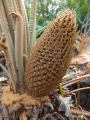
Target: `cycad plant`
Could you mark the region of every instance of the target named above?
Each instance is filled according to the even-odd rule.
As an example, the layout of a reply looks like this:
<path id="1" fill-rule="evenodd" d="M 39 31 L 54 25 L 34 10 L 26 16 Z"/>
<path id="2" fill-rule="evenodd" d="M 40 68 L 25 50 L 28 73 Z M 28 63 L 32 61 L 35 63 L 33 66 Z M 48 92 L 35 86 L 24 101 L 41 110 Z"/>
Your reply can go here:
<path id="1" fill-rule="evenodd" d="M 28 54 L 29 53 L 32 46 L 33 46 L 36 39 L 35 36 L 35 31 L 36 27 L 35 23 L 36 19 L 36 9 L 37 1 L 31 0 L 31 9 L 30 26 L 31 26 L 29 31 L 28 22 L 28 21 L 24 4 L 25 3 L 21 0 L 11 0 L 7 1 L 3 0 L 0 0 L 0 36 L 3 31 L 3 33 L 0 44 L 1 47 L 4 51 L 7 63 L 7 66 L 10 73 L 10 78 L 13 84 L 13 87 L 15 92 L 18 91 L 21 93 L 23 92 L 24 88 L 24 70 L 26 61 Z M 8 47 L 4 48 L 2 44 L 2 43 Z M 7 40 L 3 43 L 3 39 L 5 39 Z"/>
<path id="2" fill-rule="evenodd" d="M 0 20 L 2 31 L 4 32 L 1 39 L 0 46 L 4 51 L 6 57 L 7 65 L 8 69 L 10 73 L 10 79 L 13 86 L 14 92 L 19 92 L 22 94 L 24 91 L 24 75 L 25 77 L 25 92 L 33 96 L 39 97 L 45 95 L 49 94 L 49 92 L 53 90 L 58 84 L 59 82 L 65 74 L 67 69 L 69 66 L 73 51 L 73 45 L 75 40 L 76 34 L 76 16 L 75 11 L 68 9 L 66 10 L 59 16 L 49 24 L 43 34 L 35 44 L 36 38 L 36 33 L 35 35 L 36 27 L 36 16 L 37 0 L 30 0 L 31 9 L 30 18 L 30 32 L 28 29 L 28 25 L 26 13 L 25 8 L 23 1 L 17 0 L 10 0 L 9 2 L 5 2 L 5 0 L 1 0 L 0 3 Z M 29 52 L 29 57 L 28 55 Z M 25 69 L 25 74 L 24 72 Z"/>

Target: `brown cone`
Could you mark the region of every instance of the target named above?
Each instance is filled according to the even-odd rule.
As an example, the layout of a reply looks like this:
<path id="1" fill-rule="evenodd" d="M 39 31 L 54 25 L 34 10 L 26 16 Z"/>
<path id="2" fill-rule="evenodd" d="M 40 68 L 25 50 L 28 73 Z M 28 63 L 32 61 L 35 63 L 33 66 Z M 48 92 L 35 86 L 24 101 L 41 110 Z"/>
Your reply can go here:
<path id="1" fill-rule="evenodd" d="M 59 16 L 49 24 L 44 32 L 41 36 L 37 41 L 31 51 L 28 57 L 28 58 L 25 70 L 25 92 L 33 96 L 37 96 L 38 97 L 46 95 L 55 88 L 62 79 L 62 78 L 65 74 L 67 69 L 68 68 L 72 57 L 73 49 L 73 45 L 75 41 L 76 33 L 76 18 L 75 11 L 74 11 L 67 9 Z"/>

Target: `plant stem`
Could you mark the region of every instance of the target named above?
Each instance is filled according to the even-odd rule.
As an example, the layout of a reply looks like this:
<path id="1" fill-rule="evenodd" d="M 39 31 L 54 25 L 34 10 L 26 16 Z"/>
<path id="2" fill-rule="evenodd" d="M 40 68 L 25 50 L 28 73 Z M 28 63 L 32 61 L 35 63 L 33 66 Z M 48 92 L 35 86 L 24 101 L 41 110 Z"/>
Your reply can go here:
<path id="1" fill-rule="evenodd" d="M 61 83 L 58 84 L 59 91 L 61 96 L 64 97 L 63 91 L 62 88 Z"/>

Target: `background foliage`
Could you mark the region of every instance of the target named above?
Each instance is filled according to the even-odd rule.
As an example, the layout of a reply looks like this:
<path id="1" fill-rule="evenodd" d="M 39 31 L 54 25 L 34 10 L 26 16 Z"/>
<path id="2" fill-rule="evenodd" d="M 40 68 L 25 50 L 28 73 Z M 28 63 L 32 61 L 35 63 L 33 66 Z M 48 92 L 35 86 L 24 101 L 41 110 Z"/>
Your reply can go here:
<path id="1" fill-rule="evenodd" d="M 38 32 L 37 36 L 38 38 L 38 35 L 42 33 L 42 32 L 45 28 L 46 25 L 57 16 L 63 11 L 68 8 L 73 9 L 77 10 L 76 11 L 77 20 L 78 28 L 79 29 L 81 29 L 82 24 L 85 17 L 88 11 L 89 3 L 90 1 L 88 0 L 38 0 L 37 9 L 37 19 L 36 23 L 37 23 L 36 29 L 38 29 L 37 34 Z M 30 22 L 30 0 L 24 0 L 27 12 L 28 19 Z"/>

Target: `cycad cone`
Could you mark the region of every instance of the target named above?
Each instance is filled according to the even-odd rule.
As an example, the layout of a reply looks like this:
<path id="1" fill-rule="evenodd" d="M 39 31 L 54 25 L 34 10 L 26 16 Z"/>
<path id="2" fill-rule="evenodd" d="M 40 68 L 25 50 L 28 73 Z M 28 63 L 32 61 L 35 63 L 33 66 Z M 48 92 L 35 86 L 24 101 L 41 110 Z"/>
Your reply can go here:
<path id="1" fill-rule="evenodd" d="M 73 45 L 75 41 L 76 33 L 76 16 L 75 11 L 68 9 L 67 9 L 59 16 L 49 24 L 44 32 L 41 36 L 37 41 L 31 51 L 28 57 L 25 70 L 25 92 L 35 97 L 35 96 L 38 97 L 42 96 L 47 95 L 55 88 L 62 79 L 62 78 L 65 74 L 71 60 L 73 51 Z"/>

